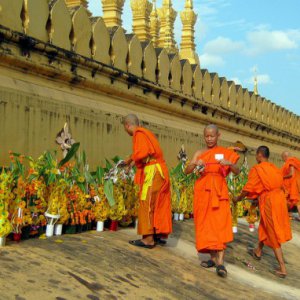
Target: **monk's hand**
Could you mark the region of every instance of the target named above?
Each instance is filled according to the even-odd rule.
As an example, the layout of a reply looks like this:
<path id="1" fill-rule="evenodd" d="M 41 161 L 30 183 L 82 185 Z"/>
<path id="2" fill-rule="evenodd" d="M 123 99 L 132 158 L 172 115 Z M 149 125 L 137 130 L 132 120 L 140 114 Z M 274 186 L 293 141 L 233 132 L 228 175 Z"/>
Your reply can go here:
<path id="1" fill-rule="evenodd" d="M 123 162 L 121 166 L 122 167 L 129 166 L 132 162 L 132 158 L 130 157 L 125 160 Z"/>
<path id="2" fill-rule="evenodd" d="M 196 176 L 201 176 L 203 173 L 205 169 L 205 164 L 203 160 L 198 160 L 196 162 L 195 160 L 194 166 L 195 164 L 194 170 L 194 174 L 195 172 Z"/>
<path id="3" fill-rule="evenodd" d="M 221 160 L 219 160 L 220 165 L 225 166 L 229 166 L 229 167 L 233 165 L 230 161 L 223 159 Z"/>
<path id="4" fill-rule="evenodd" d="M 131 164 L 127 165 L 124 167 L 125 174 L 128 175 L 130 172 L 132 168 Z"/>
<path id="5" fill-rule="evenodd" d="M 204 161 L 200 159 L 200 160 L 195 161 L 195 166 L 204 166 L 205 165 Z"/>
<path id="6" fill-rule="evenodd" d="M 236 204 L 240 201 L 242 200 L 238 199 L 241 197 L 235 196 L 237 197 L 233 197 L 232 200 L 233 203 Z"/>

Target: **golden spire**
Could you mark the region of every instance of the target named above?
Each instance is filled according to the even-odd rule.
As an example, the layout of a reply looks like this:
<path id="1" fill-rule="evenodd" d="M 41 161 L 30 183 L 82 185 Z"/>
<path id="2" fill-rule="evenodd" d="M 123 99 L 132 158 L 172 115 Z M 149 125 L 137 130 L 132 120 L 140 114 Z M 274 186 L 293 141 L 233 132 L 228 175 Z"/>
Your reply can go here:
<path id="1" fill-rule="evenodd" d="M 197 14 L 194 12 L 193 7 L 193 1 L 191 0 L 186 0 L 185 3 L 185 9 L 180 13 L 182 24 L 183 24 L 181 45 L 180 50 L 180 58 L 183 59 L 188 59 L 191 64 L 200 64 L 198 55 L 197 54 L 195 50 L 196 47 L 195 42 L 195 38 L 194 36 L 195 32 L 194 27 L 196 23 L 197 19 Z"/>
<path id="2" fill-rule="evenodd" d="M 83 6 L 87 9 L 88 8 L 88 4 L 87 0 L 66 0 L 66 5 L 69 7 Z"/>
<path id="3" fill-rule="evenodd" d="M 254 71 L 255 75 L 254 73 L 254 94 L 256 95 L 260 94 L 258 92 L 258 86 L 257 71 L 255 67 Z"/>
<path id="4" fill-rule="evenodd" d="M 153 0 L 153 8 L 150 17 L 150 34 L 152 38 L 152 41 L 154 45 L 154 47 L 158 47 L 159 31 L 160 25 L 160 21 L 158 15 L 156 4 L 156 0 Z"/>
<path id="5" fill-rule="evenodd" d="M 133 31 L 138 37 L 142 42 L 149 40 L 150 40 L 150 14 L 152 10 L 152 3 L 148 0 L 131 0 L 131 6 L 133 17 Z"/>
<path id="6" fill-rule="evenodd" d="M 171 0 L 163 0 L 163 4 L 162 8 L 158 9 L 158 13 L 161 21 L 161 27 L 159 41 L 158 43 L 159 47 L 165 48 L 169 53 L 176 53 L 177 49 L 176 42 L 174 38 L 174 24 L 177 16 L 177 12 L 173 9 Z"/>
<path id="7" fill-rule="evenodd" d="M 123 8 L 125 0 L 101 0 L 102 2 L 103 15 L 103 19 L 107 27 L 122 26 L 122 22 L 121 15 L 122 17 Z"/>

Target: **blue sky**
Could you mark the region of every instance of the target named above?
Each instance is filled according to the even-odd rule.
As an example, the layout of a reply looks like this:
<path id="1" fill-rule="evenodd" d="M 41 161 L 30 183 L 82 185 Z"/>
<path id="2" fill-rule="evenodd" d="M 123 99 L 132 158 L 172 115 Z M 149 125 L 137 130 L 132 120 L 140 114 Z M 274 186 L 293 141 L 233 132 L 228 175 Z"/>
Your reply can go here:
<path id="1" fill-rule="evenodd" d="M 196 37 L 197 51 L 200 56 L 201 68 L 206 68 L 211 72 L 217 72 L 220 76 L 224 76 L 253 91 L 253 82 L 254 70 L 256 69 L 259 85 L 259 93 L 268 99 L 300 115 L 300 70 L 300 0 L 194 0 L 195 11 L 199 14 L 196 26 Z M 132 32 L 132 16 L 130 8 L 130 0 L 125 0 L 123 19 L 123 26 L 128 32 Z M 89 0 L 89 7 L 94 15 L 102 15 L 101 0 Z M 176 39 L 179 46 L 181 37 L 181 24 L 179 14 L 176 19 L 175 30 Z M 173 0 L 174 7 L 178 12 L 183 10 L 185 0 Z M 161 6 L 162 0 L 157 0 L 157 7 Z"/>

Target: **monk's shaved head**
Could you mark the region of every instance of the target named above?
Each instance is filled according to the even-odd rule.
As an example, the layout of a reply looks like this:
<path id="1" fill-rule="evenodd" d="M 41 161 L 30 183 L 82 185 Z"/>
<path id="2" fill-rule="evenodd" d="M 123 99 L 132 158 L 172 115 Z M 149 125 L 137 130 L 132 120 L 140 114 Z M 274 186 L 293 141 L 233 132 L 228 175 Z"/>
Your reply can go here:
<path id="1" fill-rule="evenodd" d="M 284 151 L 284 153 L 283 151 L 281 156 L 283 160 L 284 161 L 285 161 L 290 157 L 292 156 L 290 152 L 286 151 Z"/>
<path id="2" fill-rule="evenodd" d="M 124 125 L 128 125 L 139 126 L 139 122 L 140 124 L 138 117 L 134 114 L 129 114 L 123 118 L 123 123 Z"/>
<path id="3" fill-rule="evenodd" d="M 267 158 L 267 160 L 270 156 L 270 151 L 268 147 L 266 146 L 261 146 L 257 149 L 256 153 L 259 154 L 265 158 Z"/>
<path id="4" fill-rule="evenodd" d="M 282 152 L 282 156 L 284 156 L 291 157 L 291 153 L 287 151 L 283 151 L 285 152 Z"/>
<path id="5" fill-rule="evenodd" d="M 217 125 L 214 124 L 210 124 L 208 125 L 204 128 L 204 132 L 207 130 L 215 130 L 217 134 L 218 132 L 219 134 L 219 129 Z"/>

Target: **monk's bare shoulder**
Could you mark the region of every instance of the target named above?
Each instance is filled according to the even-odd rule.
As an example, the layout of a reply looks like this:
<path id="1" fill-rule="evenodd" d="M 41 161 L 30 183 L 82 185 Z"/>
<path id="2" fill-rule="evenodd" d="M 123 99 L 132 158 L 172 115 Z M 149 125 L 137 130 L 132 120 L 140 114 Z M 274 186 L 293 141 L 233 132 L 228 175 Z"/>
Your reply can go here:
<path id="1" fill-rule="evenodd" d="M 201 150 L 198 150 L 194 153 L 192 161 L 193 159 L 193 161 L 198 160 L 196 159 L 206 151 L 203 149 L 199 149 Z"/>

